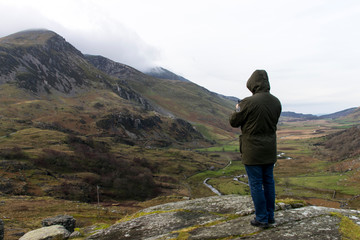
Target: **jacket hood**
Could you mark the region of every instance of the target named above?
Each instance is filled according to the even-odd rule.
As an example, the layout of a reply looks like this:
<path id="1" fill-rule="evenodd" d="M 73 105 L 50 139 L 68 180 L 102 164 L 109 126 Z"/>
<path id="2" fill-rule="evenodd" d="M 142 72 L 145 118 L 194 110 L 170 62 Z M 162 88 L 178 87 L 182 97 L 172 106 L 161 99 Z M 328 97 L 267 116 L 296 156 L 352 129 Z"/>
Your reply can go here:
<path id="1" fill-rule="evenodd" d="M 267 73 L 265 70 L 257 70 L 253 72 L 253 73 L 250 77 L 247 82 L 247 87 L 253 94 L 261 92 L 269 92 L 270 90 L 270 86 Z"/>

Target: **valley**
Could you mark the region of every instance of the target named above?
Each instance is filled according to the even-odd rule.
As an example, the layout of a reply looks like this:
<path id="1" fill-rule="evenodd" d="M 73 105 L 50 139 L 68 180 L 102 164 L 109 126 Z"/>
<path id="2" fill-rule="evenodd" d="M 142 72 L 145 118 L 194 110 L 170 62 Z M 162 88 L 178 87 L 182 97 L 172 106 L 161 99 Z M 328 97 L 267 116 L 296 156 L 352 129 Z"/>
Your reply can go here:
<path id="1" fill-rule="evenodd" d="M 277 198 L 292 198 L 304 200 L 310 204 L 340 208 L 359 208 L 360 200 L 360 186 L 358 181 L 360 168 L 359 149 L 358 143 L 352 150 L 347 149 L 348 157 L 343 157 L 339 159 L 334 159 L 336 152 L 330 151 L 323 146 L 326 136 L 344 131 L 339 129 L 349 129 L 344 132 L 350 132 L 354 133 L 353 138 L 355 142 L 360 131 L 358 127 L 353 127 L 357 122 L 349 122 L 344 125 L 342 121 L 324 120 L 314 120 L 287 122 L 283 117 L 279 125 L 278 136 L 278 161 L 275 166 L 274 172 L 276 184 L 276 190 Z M 234 143 L 216 148 L 209 148 L 207 153 L 216 154 L 219 156 L 232 155 L 232 164 L 223 169 L 217 171 L 201 173 L 192 177 L 197 183 L 206 178 L 211 178 L 207 182 L 223 194 L 249 194 L 249 188 L 245 185 L 233 180 L 236 175 L 246 175 L 245 170 L 238 158 L 237 141 L 232 142 Z M 344 149 L 348 143 L 345 140 L 342 144 Z M 204 185 L 204 192 L 209 192 Z"/>
<path id="2" fill-rule="evenodd" d="M 61 214 L 68 214 L 76 217 L 79 229 L 95 225 L 99 228 L 105 228 L 120 219 L 141 209 L 163 203 L 216 195 L 204 183 L 210 184 L 223 195 L 237 194 L 250 195 L 246 177 L 241 178 L 242 182 L 233 180 L 235 176 L 246 175 L 238 147 L 239 129 L 230 128 L 228 118 L 234 107 L 236 99 L 219 95 L 167 71 L 166 76 L 175 76 L 176 79 L 159 78 L 145 74 L 133 68 L 100 56 L 84 55 L 54 32 L 41 30 L 22 32 L 0 39 L 0 209 L 5 226 L 6 239 L 17 239 L 26 232 L 38 227 L 42 219 Z M 360 157 L 359 134 L 360 108 L 356 108 L 322 118 L 307 115 L 283 114 L 278 125 L 278 161 L 275 167 L 275 175 L 277 199 L 292 199 L 304 201 L 312 205 L 360 209 Z"/>

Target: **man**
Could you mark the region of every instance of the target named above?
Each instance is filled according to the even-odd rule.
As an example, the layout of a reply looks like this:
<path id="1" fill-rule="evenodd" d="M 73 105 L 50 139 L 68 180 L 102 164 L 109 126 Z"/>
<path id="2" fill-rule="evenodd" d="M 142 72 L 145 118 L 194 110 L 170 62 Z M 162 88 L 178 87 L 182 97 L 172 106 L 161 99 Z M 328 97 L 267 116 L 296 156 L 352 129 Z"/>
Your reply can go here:
<path id="1" fill-rule="evenodd" d="M 230 116 L 230 125 L 233 127 L 240 127 L 242 131 L 242 135 L 240 135 L 240 151 L 242 158 L 248 177 L 251 194 L 255 208 L 255 218 L 251 221 L 251 225 L 260 227 L 267 228 L 269 223 L 275 223 L 274 215 L 275 201 L 275 185 L 273 175 L 274 164 L 277 160 L 276 130 L 279 117 L 281 113 L 281 104 L 279 100 L 270 93 L 270 86 L 267 74 L 265 70 L 256 70 L 251 76 L 247 82 L 247 88 L 254 94 L 242 100 L 236 107 L 236 111 Z"/>

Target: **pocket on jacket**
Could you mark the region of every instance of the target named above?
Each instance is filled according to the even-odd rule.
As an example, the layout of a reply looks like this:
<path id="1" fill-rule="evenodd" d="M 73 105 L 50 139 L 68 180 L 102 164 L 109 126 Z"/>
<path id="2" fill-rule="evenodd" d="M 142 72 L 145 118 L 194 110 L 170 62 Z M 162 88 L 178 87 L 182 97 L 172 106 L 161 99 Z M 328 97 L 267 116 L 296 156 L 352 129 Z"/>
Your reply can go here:
<path id="1" fill-rule="evenodd" d="M 242 135 L 239 135 L 239 150 L 241 154 L 242 152 Z"/>

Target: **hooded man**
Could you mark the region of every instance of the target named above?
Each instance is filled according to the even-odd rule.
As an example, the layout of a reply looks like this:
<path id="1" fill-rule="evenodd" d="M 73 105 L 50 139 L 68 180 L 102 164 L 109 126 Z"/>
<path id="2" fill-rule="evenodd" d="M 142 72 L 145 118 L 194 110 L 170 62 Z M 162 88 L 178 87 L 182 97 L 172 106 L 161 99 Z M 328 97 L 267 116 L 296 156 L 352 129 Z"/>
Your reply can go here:
<path id="1" fill-rule="evenodd" d="M 275 201 L 275 185 L 273 175 L 274 164 L 277 160 L 277 152 L 276 133 L 278 120 L 280 116 L 282 107 L 280 101 L 270 93 L 270 86 L 267 74 L 265 70 L 256 70 L 251 76 L 247 82 L 247 88 L 251 91 L 253 95 L 243 99 L 240 103 L 236 105 L 236 111 L 230 116 L 230 125 L 233 127 L 240 127 L 242 131 L 242 135 L 240 135 L 240 152 L 242 155 L 242 161 L 244 165 L 248 176 L 251 193 L 255 208 L 255 219 L 251 221 L 251 225 L 266 228 L 269 223 L 275 223 L 274 215 Z"/>

